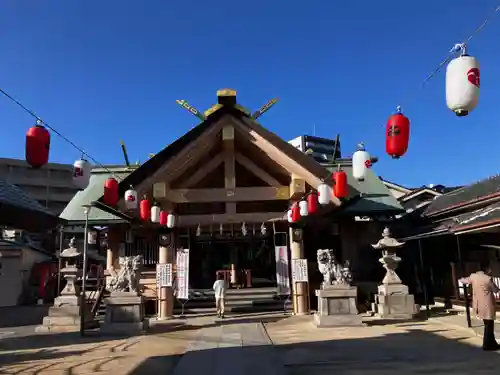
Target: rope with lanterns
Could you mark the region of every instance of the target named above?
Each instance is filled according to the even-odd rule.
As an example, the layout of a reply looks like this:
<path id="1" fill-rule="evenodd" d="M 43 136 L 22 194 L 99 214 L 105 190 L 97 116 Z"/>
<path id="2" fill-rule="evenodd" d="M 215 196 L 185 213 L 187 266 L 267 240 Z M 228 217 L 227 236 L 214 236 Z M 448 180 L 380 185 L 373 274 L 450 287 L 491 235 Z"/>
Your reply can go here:
<path id="1" fill-rule="evenodd" d="M 467 46 L 471 39 L 485 27 L 489 22 L 491 18 L 487 18 L 464 42 L 456 44 L 450 51 L 449 56 L 422 82 L 421 89 L 447 64 L 445 85 L 446 87 L 446 101 L 448 108 L 452 111 L 459 117 L 464 117 L 474 110 L 478 103 L 480 87 L 480 68 L 478 60 L 467 53 Z M 386 130 L 386 153 L 394 159 L 398 159 L 406 153 L 409 147 L 410 121 L 402 112 L 401 106 L 398 106 L 395 114 L 391 115 L 387 121 Z M 491 17 L 500 11 L 500 5 L 493 9 Z"/>

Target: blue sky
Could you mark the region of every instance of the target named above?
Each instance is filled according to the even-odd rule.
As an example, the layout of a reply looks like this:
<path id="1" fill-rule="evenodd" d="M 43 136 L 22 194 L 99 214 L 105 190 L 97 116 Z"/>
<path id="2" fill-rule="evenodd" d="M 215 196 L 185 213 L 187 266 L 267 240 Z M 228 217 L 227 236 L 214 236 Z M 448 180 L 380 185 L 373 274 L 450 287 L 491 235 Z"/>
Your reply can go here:
<path id="1" fill-rule="evenodd" d="M 281 102 L 261 118 L 261 123 L 285 139 L 316 131 L 316 135 L 333 138 L 340 132 L 343 156 L 351 155 L 359 141 L 364 141 L 369 151 L 381 158 L 374 170 L 386 179 L 412 186 L 433 183 L 452 185 L 469 183 L 498 172 L 500 156 L 500 51 L 497 47 L 500 33 L 500 11 L 487 27 L 470 42 L 469 52 L 481 62 L 481 94 L 479 107 L 467 118 L 458 118 L 446 108 L 443 71 L 423 89 L 418 88 L 425 78 L 446 56 L 452 45 L 467 37 L 487 16 L 498 0 L 484 0 L 473 5 L 467 0 L 373 1 L 230 1 L 226 0 L 177 2 L 161 0 L 100 0 L 3 0 L 0 6 L 0 85 L 102 163 L 121 163 L 120 138 L 126 142 L 131 159 L 145 161 L 149 152 L 157 152 L 196 124 L 196 118 L 177 106 L 174 99 L 184 99 L 203 110 L 215 103 L 217 88 L 230 87 L 238 91 L 239 103 L 255 110 L 273 97 L 280 97 Z M 1 157 L 24 157 L 24 137 L 33 120 L 4 97 L 0 97 Z M 412 123 L 410 149 L 404 158 L 394 161 L 385 154 L 384 127 L 387 119 L 399 103 Z M 51 161 L 68 163 L 79 157 L 78 152 L 54 135 L 51 150 Z"/>

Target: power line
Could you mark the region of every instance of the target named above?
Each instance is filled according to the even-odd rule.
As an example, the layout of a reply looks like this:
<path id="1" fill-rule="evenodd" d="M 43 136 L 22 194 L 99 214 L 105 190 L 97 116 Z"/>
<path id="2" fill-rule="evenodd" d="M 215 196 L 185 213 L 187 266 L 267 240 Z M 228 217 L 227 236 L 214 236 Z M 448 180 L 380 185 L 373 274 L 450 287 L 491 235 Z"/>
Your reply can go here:
<path id="1" fill-rule="evenodd" d="M 84 155 L 93 162 L 97 165 L 104 169 L 108 172 L 114 177 L 122 181 L 123 179 L 110 170 L 105 166 L 65 136 L 49 124 L 40 118 L 35 112 L 31 110 L 11 95 L 1 88 L 0 89 L 0 93 L 2 94 L 13 102 L 27 113 L 36 119 L 37 124 L 43 125 L 49 129 L 77 150 L 83 155 Z"/>

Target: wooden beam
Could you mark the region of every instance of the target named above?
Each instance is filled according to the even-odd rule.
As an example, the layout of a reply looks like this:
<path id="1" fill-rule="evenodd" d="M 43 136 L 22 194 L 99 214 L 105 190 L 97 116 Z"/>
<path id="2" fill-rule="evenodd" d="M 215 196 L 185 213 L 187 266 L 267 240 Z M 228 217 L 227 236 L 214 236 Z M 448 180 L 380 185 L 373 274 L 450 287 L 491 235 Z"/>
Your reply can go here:
<path id="1" fill-rule="evenodd" d="M 202 168 L 199 169 L 183 182 L 180 184 L 186 188 L 190 188 L 198 183 L 205 177 L 214 170 L 222 163 L 224 159 L 222 154 L 218 154 L 207 163 L 203 164 Z"/>
<path id="2" fill-rule="evenodd" d="M 198 203 L 221 202 L 231 203 L 240 202 L 265 201 L 278 200 L 288 200 L 290 195 L 290 190 L 288 186 L 282 186 L 278 187 L 240 187 L 232 189 L 215 189 L 211 188 L 205 189 L 174 189 L 167 192 L 166 200 L 176 203 Z"/>
<path id="3" fill-rule="evenodd" d="M 301 179 L 294 176 L 292 176 L 292 180 L 290 184 L 290 199 L 293 200 L 297 200 L 302 198 L 306 193 L 306 183 L 304 179 Z"/>
<path id="4" fill-rule="evenodd" d="M 213 125 L 196 139 L 190 143 L 176 155 L 172 156 L 156 173 L 146 179 L 140 184 L 136 188 L 139 194 L 143 194 L 150 189 L 152 184 L 159 181 L 163 181 L 169 183 L 185 171 L 192 164 L 197 161 L 213 147 L 218 139 L 216 136 L 221 130 L 224 124 L 227 123 L 227 116 L 223 118 Z"/>
<path id="5" fill-rule="evenodd" d="M 276 162 L 282 166 L 292 174 L 304 179 L 311 186 L 316 189 L 322 183 L 322 179 L 286 155 L 269 141 L 254 130 L 247 126 L 238 119 L 232 118 L 231 120 L 234 124 L 235 129 L 253 143 L 259 148 L 273 158 Z M 340 200 L 336 197 L 332 197 L 332 202 L 339 207 L 341 204 Z"/>
<path id="6" fill-rule="evenodd" d="M 178 217 L 178 227 L 183 227 L 201 225 L 239 223 L 245 222 L 246 223 L 259 223 L 271 221 L 281 221 L 286 219 L 286 218 L 283 212 L 276 212 L 272 213 L 246 213 L 228 214 L 202 215 L 182 215 Z"/>
<path id="7" fill-rule="evenodd" d="M 261 168 L 248 158 L 240 153 L 236 152 L 236 161 L 239 163 L 249 171 L 262 180 L 271 186 L 281 186 L 280 182 L 268 173 Z"/>
<path id="8" fill-rule="evenodd" d="M 226 189 L 236 189 L 235 164 L 235 160 L 234 143 L 235 133 L 234 128 L 231 124 L 231 126 L 224 126 L 222 133 L 223 147 L 225 184 L 224 185 Z M 236 214 L 236 203 L 226 201 L 226 214 Z"/>

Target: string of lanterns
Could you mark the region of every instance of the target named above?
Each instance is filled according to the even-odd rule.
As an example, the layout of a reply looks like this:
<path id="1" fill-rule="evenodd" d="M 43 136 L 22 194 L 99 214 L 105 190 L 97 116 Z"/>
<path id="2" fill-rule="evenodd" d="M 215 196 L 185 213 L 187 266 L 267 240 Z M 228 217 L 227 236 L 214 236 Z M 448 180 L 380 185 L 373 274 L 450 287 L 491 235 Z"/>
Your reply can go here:
<path id="1" fill-rule="evenodd" d="M 488 24 L 491 18 L 487 18 L 463 43 L 456 44 L 450 51 L 450 55 L 426 78 L 421 86 L 423 88 L 447 63 L 445 84 L 446 92 L 446 101 L 447 107 L 459 117 L 466 116 L 475 109 L 478 103 L 480 88 L 480 66 L 477 59 L 467 54 L 467 43 Z M 401 106 L 398 106 L 395 114 L 391 115 L 387 121 L 386 130 L 386 153 L 394 159 L 398 159 L 406 153 L 409 147 L 410 121 L 402 112 Z M 500 11 L 500 5 L 493 9 L 491 17 Z"/>

